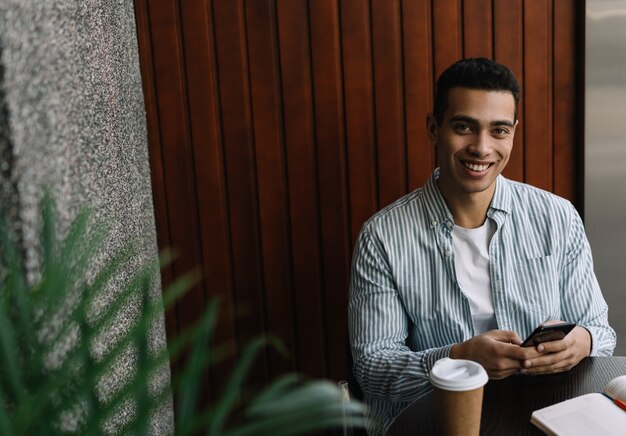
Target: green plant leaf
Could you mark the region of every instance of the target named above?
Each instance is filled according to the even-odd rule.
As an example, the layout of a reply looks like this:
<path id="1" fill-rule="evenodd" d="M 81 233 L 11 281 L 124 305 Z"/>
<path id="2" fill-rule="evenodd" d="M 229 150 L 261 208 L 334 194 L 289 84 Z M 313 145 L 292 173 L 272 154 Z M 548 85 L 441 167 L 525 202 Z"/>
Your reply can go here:
<path id="1" fill-rule="evenodd" d="M 196 410 L 198 393 L 200 386 L 199 381 L 202 379 L 203 371 L 207 366 L 210 359 L 210 346 L 211 332 L 213 331 L 217 317 L 217 302 L 211 302 L 208 307 L 201 321 L 197 335 L 194 341 L 189 361 L 184 374 L 181 378 L 179 388 L 177 389 L 178 395 L 177 422 L 180 429 L 180 434 L 187 434 L 191 431 L 192 417 Z"/>
<path id="2" fill-rule="evenodd" d="M 277 344 L 274 339 L 261 337 L 253 340 L 244 350 L 237 364 L 222 393 L 220 400 L 216 405 L 212 414 L 208 434 L 213 435 L 217 435 L 221 434 L 228 414 L 233 410 L 246 378 L 254 360 L 262 348 L 268 345 L 268 343 Z"/>
<path id="3" fill-rule="evenodd" d="M 56 247 L 57 243 L 56 230 L 56 226 L 54 201 L 50 192 L 46 190 L 41 203 L 42 221 L 41 244 L 43 259 L 43 269 L 46 269 L 50 265 L 47 263 L 53 261 L 56 257 Z"/>
<path id="4" fill-rule="evenodd" d="M 9 415 L 6 409 L 7 405 L 7 401 L 4 396 L 1 390 L 0 392 L 0 405 L 3 407 L 0 407 L 0 434 L 6 435 L 15 434 L 12 428 Z"/>
<path id="5" fill-rule="evenodd" d="M 11 399 L 8 399 L 9 404 L 14 401 L 18 403 L 25 400 L 26 390 L 22 380 L 21 370 L 20 372 L 21 364 L 19 357 L 18 339 L 16 336 L 15 331 L 7 313 L 4 299 L 0 297 L 0 351 L 2 358 L 2 368 L 6 371 L 8 378 L 8 383 L 3 387 L 11 389 L 8 393 Z"/>
<path id="6" fill-rule="evenodd" d="M 130 401 L 135 406 L 125 422 L 116 424 L 114 431 L 121 434 L 147 434 L 149 418 L 177 392 L 177 434 L 184 435 L 206 431 L 212 435 L 295 434 L 344 424 L 362 426 L 363 407 L 358 403 L 344 403 L 333 383 L 315 381 L 303 382 L 294 374 L 283 377 L 267 387 L 247 404 L 241 404 L 246 378 L 261 349 L 270 346 L 286 356 L 284 345 L 272 338 L 257 338 L 245 347 L 219 398 L 211 408 L 202 408 L 198 400 L 202 381 L 210 365 L 235 351 L 230 343 L 213 345 L 212 338 L 218 314 L 218 302 L 210 301 L 200 321 L 169 340 L 166 349 L 150 350 L 148 337 L 155 320 L 161 320 L 165 308 L 174 304 L 200 277 L 195 271 L 181 277 L 157 299 L 149 296 L 159 268 L 171 261 L 173 255 L 167 250 L 158 258 L 146 262 L 133 274 L 129 274 L 127 265 L 133 263 L 141 245 L 138 241 L 123 247 L 97 271 L 91 271 L 94 259 L 102 256 L 99 251 L 107 237 L 106 226 L 93 222 L 89 208 L 81 208 L 62 239 L 57 227 L 52 196 L 45 193 L 41 205 L 41 232 L 40 239 L 41 269 L 40 279 L 34 284 L 26 280 L 21 251 L 14 242 L 4 217 L 0 215 L 0 277 L 2 281 L 0 291 L 0 434 L 65 434 L 69 432 L 91 435 L 101 434 L 125 404 Z M 105 398 L 98 390 L 99 383 L 110 374 L 111 368 L 120 358 L 130 355 L 135 359 L 135 371 Z M 129 326 L 103 353 L 94 354 L 93 348 L 107 333 L 107 329 L 136 304 L 138 309 Z M 171 358 L 177 358 L 186 352 L 185 365 L 171 383 L 153 386 L 154 377 L 165 374 Z M 105 307 L 95 313 L 103 292 L 112 292 Z M 241 421 L 231 420 L 234 410 L 241 413 Z M 75 343 L 64 343 L 71 334 L 75 335 Z M 66 351 L 52 358 L 64 345 Z"/>

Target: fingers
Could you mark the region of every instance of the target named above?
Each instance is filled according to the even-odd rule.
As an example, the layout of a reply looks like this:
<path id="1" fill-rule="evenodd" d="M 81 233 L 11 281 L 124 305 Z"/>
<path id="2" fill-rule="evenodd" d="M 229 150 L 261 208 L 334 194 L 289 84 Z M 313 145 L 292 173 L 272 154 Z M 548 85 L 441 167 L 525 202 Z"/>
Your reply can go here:
<path id="1" fill-rule="evenodd" d="M 449 353 L 452 358 L 463 358 L 475 361 L 481 364 L 487 372 L 490 378 L 504 378 L 518 371 L 522 366 L 522 362 L 519 358 L 511 357 L 515 349 L 521 348 L 517 345 L 513 345 L 508 342 L 518 339 L 517 335 L 504 332 L 492 331 L 490 332 L 476 336 L 462 343 L 454 345 Z"/>
<path id="2" fill-rule="evenodd" d="M 554 367 L 554 368 L 558 367 L 560 362 L 563 362 L 570 359 L 574 357 L 574 354 L 569 352 L 566 350 L 559 353 L 553 353 L 541 355 L 541 356 L 534 359 L 528 359 L 523 362 L 523 367 L 529 370 L 529 372 L 533 372 L 537 368 Z M 566 364 L 563 365 L 567 366 Z"/>
<path id="3" fill-rule="evenodd" d="M 536 346 L 537 351 L 541 353 L 557 353 L 565 350 L 569 348 L 575 348 L 577 352 L 587 355 L 590 348 L 590 341 L 591 341 L 589 332 L 585 329 L 579 326 L 577 326 L 562 340 L 553 341 L 542 343 Z"/>
<path id="4" fill-rule="evenodd" d="M 590 342 L 590 336 L 587 330 L 581 327 L 577 327 L 562 340 L 543 343 L 538 345 L 536 348 L 538 352 L 543 353 L 538 357 L 529 359 L 523 362 L 524 372 L 532 374 L 540 374 L 567 371 L 573 367 L 589 354 Z"/>
<path id="5" fill-rule="evenodd" d="M 518 359 L 513 359 L 503 356 L 494 354 L 489 357 L 489 359 L 485 359 L 482 363 L 491 379 L 501 379 L 517 373 L 523 368 L 523 361 Z"/>
<path id="6" fill-rule="evenodd" d="M 542 356 L 535 359 L 531 359 L 523 361 L 523 366 L 522 373 L 537 374 L 542 374 L 566 371 L 574 367 L 581 359 L 572 350 L 568 349 L 561 352 L 548 354 Z"/>
<path id="7" fill-rule="evenodd" d="M 520 341 L 519 337 L 515 332 L 505 331 L 491 331 L 476 337 L 472 340 L 468 341 L 471 346 L 472 354 L 472 359 L 478 361 L 486 370 L 491 379 L 499 379 L 504 378 L 519 372 L 523 367 L 522 365 L 524 360 L 538 357 L 542 355 L 533 348 L 521 348 L 518 344 Z"/>
<path id="8" fill-rule="evenodd" d="M 576 355 L 569 350 L 567 350 L 559 353 L 549 354 L 534 360 L 529 360 L 524 362 L 524 369 L 521 370 L 522 373 L 535 374 L 544 374 L 561 372 L 566 371 L 574 367 L 578 363 L 580 359 L 577 359 Z"/>
<path id="9" fill-rule="evenodd" d="M 583 328 L 584 336 L 579 331 L 569 335 L 562 340 L 540 344 L 536 347 L 520 347 L 521 341 L 517 333 L 510 331 L 493 330 L 474 337 L 465 342 L 454 345 L 449 353 L 451 358 L 464 358 L 478 362 L 484 367 L 490 378 L 495 379 L 505 378 L 519 372 L 533 374 L 555 373 L 569 370 L 579 362 L 586 354 L 580 351 L 589 346 L 589 335 Z"/>
<path id="10" fill-rule="evenodd" d="M 557 353 L 563 351 L 571 346 L 571 341 L 565 339 L 561 340 L 542 343 L 536 346 L 536 350 L 540 353 Z"/>
<path id="11" fill-rule="evenodd" d="M 464 358 L 478 362 L 484 367 L 490 378 L 495 379 L 505 378 L 519 372 L 531 374 L 543 374 L 567 371 L 588 355 L 591 342 L 590 335 L 587 330 L 581 327 L 576 327 L 564 339 L 540 344 L 535 347 L 519 347 L 522 342 L 516 332 L 499 330 L 493 330 L 474 337 L 464 342 L 455 345 L 451 348 L 450 357 L 455 358 Z"/>
<path id="12" fill-rule="evenodd" d="M 521 345 L 522 341 L 517 333 L 513 331 L 503 330 L 491 330 L 493 331 L 486 332 L 485 335 L 494 339 L 500 342 L 511 343 L 509 344 Z"/>
<path id="13" fill-rule="evenodd" d="M 536 358 L 546 353 L 538 351 L 535 347 L 521 347 L 516 344 L 501 344 L 500 351 L 501 354 L 511 359 L 514 359 L 520 361 Z"/>

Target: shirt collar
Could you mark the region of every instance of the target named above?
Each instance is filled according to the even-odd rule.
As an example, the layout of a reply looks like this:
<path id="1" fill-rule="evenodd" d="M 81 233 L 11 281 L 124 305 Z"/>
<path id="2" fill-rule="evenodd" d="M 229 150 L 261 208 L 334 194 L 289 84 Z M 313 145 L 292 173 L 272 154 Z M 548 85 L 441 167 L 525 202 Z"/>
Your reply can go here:
<path id="1" fill-rule="evenodd" d="M 437 185 L 437 180 L 440 174 L 439 168 L 436 168 L 424 187 L 424 194 L 430 222 L 428 223 L 429 227 L 433 228 L 440 224 L 445 224 L 451 228 L 454 224 L 453 218 Z M 487 215 L 491 218 L 495 218 L 497 211 L 501 211 L 507 214 L 511 212 L 511 196 L 509 182 L 505 177 L 499 175 L 496 180 L 496 188 Z"/>
<path id="2" fill-rule="evenodd" d="M 494 210 L 498 210 L 507 213 L 511 213 L 511 189 L 509 180 L 501 175 L 499 175 L 496 180 L 496 187 L 493 198 L 490 205 L 490 210 L 488 213 Z"/>
<path id="3" fill-rule="evenodd" d="M 426 205 L 426 209 L 429 216 L 429 223 L 427 223 L 430 228 L 433 228 L 443 223 L 449 223 L 448 226 L 453 226 L 453 218 L 437 185 L 437 181 L 440 174 L 439 168 L 436 168 L 424 187 L 424 193 Z"/>

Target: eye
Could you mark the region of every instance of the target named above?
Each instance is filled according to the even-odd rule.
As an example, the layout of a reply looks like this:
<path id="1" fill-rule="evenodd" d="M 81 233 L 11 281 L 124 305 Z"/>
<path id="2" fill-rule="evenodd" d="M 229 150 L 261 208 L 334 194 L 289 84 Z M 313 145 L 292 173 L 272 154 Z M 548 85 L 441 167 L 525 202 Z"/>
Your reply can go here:
<path id="1" fill-rule="evenodd" d="M 460 133 L 467 133 L 472 131 L 472 129 L 470 125 L 466 123 L 458 123 L 453 125 L 454 130 Z"/>
<path id="2" fill-rule="evenodd" d="M 508 135 L 509 133 L 508 129 L 499 127 L 492 130 L 493 135 L 497 137 L 503 137 Z"/>

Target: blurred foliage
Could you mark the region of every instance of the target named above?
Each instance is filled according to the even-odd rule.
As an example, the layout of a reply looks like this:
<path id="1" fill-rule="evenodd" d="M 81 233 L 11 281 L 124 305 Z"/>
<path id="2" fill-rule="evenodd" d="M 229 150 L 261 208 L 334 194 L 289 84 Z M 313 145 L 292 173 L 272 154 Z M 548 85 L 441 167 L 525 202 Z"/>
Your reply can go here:
<path id="1" fill-rule="evenodd" d="M 193 275 L 184 276 L 164 292 L 162 299 L 149 297 L 153 282 L 159 279 L 159 262 L 156 258 L 129 277 L 127 264 L 137 257 L 137 249 L 129 246 L 109 258 L 100 270 L 93 272 L 94 259 L 103 254 L 101 250 L 107 235 L 106 227 L 93 222 L 88 207 L 80 211 L 63 238 L 58 235 L 53 199 L 47 194 L 42 201 L 40 242 L 41 272 L 33 285 L 26 282 L 23 252 L 13 240 L 4 216 L 0 216 L 0 435 L 103 434 L 149 434 L 151 417 L 170 404 L 172 394 L 176 396 L 176 434 L 243 435 L 289 435 L 342 426 L 360 427 L 364 425 L 363 404 L 345 401 L 338 387 L 332 382 L 320 380 L 303 381 L 296 375 L 287 375 L 266 387 L 255 397 L 243 404 L 241 394 L 249 371 L 262 347 L 276 343 L 269 338 L 259 338 L 248 345 L 241 353 L 230 377 L 215 404 L 203 410 L 199 400 L 203 376 L 217 358 L 211 340 L 218 313 L 217 302 L 211 302 L 199 322 L 160 349 L 149 344 L 151 327 L 162 318 L 165 309 L 178 299 L 194 281 Z M 101 384 L 111 375 L 111 369 L 130 349 L 135 367 L 115 391 L 106 393 Z M 121 337 L 103 347 L 102 342 L 113 324 L 128 316 L 128 307 L 140 307 Z M 171 358 L 178 358 L 182 352 L 186 355 L 185 363 L 174 381 L 170 383 L 168 366 Z M 116 415 L 125 407 L 133 412 L 120 421 Z M 160 384 L 154 381 L 164 374 L 165 382 Z M 236 410 L 238 419 L 231 419 Z"/>

